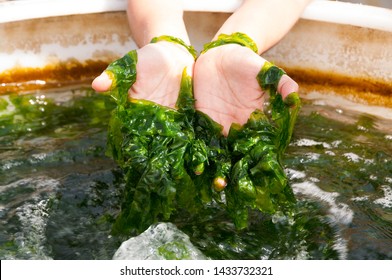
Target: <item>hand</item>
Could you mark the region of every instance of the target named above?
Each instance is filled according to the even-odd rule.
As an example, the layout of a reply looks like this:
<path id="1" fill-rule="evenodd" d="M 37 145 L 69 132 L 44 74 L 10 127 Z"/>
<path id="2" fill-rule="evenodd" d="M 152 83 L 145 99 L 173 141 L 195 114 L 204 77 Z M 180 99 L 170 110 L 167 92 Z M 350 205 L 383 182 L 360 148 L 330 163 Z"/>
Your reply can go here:
<path id="1" fill-rule="evenodd" d="M 261 57 L 248 48 L 235 44 L 229 44 L 210 49 L 199 57 L 195 65 L 194 72 L 194 93 L 196 101 L 196 108 L 208 115 L 215 121 L 219 123 L 223 126 L 223 134 L 227 135 L 232 123 L 242 124 L 246 123 L 251 113 L 256 109 L 262 109 L 264 101 L 264 93 L 257 82 L 256 77 L 266 60 Z M 278 91 L 284 99 L 288 94 L 298 91 L 298 84 L 286 75 L 283 75 L 278 86 Z"/>
<path id="2" fill-rule="evenodd" d="M 179 93 L 181 79 L 183 70 L 186 66 L 189 75 L 192 75 L 194 60 L 193 56 L 182 46 L 171 42 L 162 41 L 156 43 L 148 44 L 137 51 L 138 55 L 138 61 L 136 66 L 137 76 L 136 81 L 129 90 L 129 94 L 132 98 L 149 100 L 165 106 L 175 108 L 175 104 Z M 107 74 L 104 72 L 94 80 L 92 84 L 93 89 L 99 92 L 103 92 L 109 90 L 112 82 Z"/>

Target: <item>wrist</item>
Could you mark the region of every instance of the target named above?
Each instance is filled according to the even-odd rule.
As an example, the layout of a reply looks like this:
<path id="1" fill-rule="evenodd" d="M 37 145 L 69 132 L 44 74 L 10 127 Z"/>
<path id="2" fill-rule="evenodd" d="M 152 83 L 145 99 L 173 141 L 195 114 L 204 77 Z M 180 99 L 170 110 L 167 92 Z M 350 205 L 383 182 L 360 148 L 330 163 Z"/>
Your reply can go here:
<path id="1" fill-rule="evenodd" d="M 154 37 L 151 41 L 150 43 L 157 43 L 161 42 L 171 44 L 185 51 L 189 54 L 192 55 L 192 56 L 195 61 L 198 55 L 198 53 L 197 52 L 192 45 L 186 43 L 181 39 L 177 37 L 166 35 L 161 35 L 163 36 Z"/>
<path id="2" fill-rule="evenodd" d="M 229 44 L 236 44 L 251 49 L 253 52 L 258 53 L 258 49 L 256 43 L 247 35 L 243 33 L 239 32 L 236 32 L 229 35 L 225 34 L 220 34 L 217 39 L 209 43 L 205 44 L 203 49 L 202 54 L 213 48 Z"/>

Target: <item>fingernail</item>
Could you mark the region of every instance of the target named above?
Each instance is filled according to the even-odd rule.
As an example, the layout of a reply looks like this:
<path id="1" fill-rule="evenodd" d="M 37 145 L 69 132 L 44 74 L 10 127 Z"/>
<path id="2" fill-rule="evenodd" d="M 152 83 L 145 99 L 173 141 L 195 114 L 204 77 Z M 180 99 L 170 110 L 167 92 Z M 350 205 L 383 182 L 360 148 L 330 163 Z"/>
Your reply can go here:
<path id="1" fill-rule="evenodd" d="M 288 76 L 287 75 L 283 75 L 278 85 L 278 90 L 282 96 L 283 100 L 284 99 L 290 94 L 296 92 L 298 92 L 298 84 L 292 79 Z"/>
<path id="2" fill-rule="evenodd" d="M 106 91 L 110 89 L 112 82 L 110 78 L 105 71 L 103 73 L 94 79 L 92 83 L 92 88 L 99 92 L 101 92 Z"/>

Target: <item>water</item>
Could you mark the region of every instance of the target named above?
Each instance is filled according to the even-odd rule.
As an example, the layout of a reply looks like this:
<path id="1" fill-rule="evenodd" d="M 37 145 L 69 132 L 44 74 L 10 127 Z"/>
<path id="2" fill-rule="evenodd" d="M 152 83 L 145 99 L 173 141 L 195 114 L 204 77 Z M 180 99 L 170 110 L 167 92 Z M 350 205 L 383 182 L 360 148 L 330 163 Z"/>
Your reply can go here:
<path id="1" fill-rule="evenodd" d="M 135 247 L 122 254 L 121 258 L 162 258 L 150 255 L 146 250 L 160 252 L 168 258 L 189 257 L 216 259 L 392 259 L 392 165 L 392 129 L 390 121 L 337 108 L 307 103 L 302 109 L 292 141 L 287 151 L 284 162 L 293 189 L 298 199 L 298 209 L 291 218 L 276 214 L 270 218 L 256 213 L 252 213 L 252 222 L 247 230 L 237 231 L 224 211 L 212 204 L 198 217 L 183 216 L 179 212 L 169 223 L 154 225 L 146 232 L 127 243 Z M 105 156 L 107 125 L 113 105 L 108 97 L 98 95 L 84 89 L 34 94 L 18 97 L 10 95 L 0 99 L 0 259 L 112 259 L 122 243 L 132 236 L 111 236 L 111 225 L 118 212 L 124 185 L 122 173 L 111 159 Z M 141 239 L 146 245 L 144 250 L 135 246 Z"/>

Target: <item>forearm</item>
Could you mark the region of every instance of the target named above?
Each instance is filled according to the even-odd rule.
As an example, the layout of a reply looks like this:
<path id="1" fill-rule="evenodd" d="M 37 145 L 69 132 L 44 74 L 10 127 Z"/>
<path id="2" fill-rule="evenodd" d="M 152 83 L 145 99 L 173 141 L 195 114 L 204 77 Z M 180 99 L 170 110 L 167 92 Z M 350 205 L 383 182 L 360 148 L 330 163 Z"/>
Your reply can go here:
<path id="1" fill-rule="evenodd" d="M 260 54 L 267 50 L 275 44 L 292 28 L 307 5 L 312 0 L 245 0 L 237 10 L 224 24 L 218 32 L 217 35 L 222 33 L 229 34 L 236 32 L 241 32 L 246 34 L 252 38 L 256 43 Z"/>
<path id="2" fill-rule="evenodd" d="M 183 5 L 181 0 L 128 0 L 128 5 L 127 14 L 130 27 L 133 38 L 139 47 L 141 47 L 149 43 L 153 37 L 164 35 L 170 35 L 182 39 L 185 43 L 190 44 L 189 40 L 183 19 Z"/>

